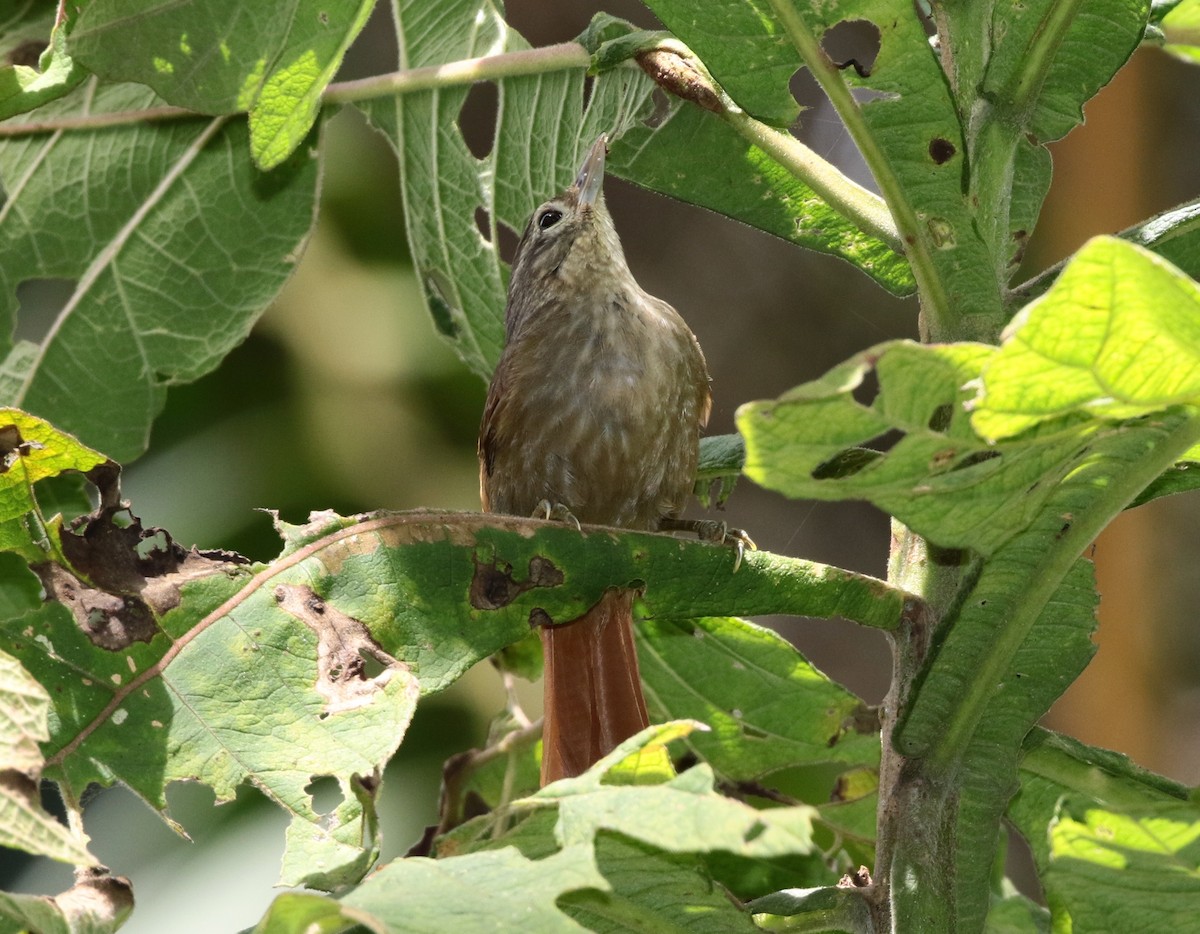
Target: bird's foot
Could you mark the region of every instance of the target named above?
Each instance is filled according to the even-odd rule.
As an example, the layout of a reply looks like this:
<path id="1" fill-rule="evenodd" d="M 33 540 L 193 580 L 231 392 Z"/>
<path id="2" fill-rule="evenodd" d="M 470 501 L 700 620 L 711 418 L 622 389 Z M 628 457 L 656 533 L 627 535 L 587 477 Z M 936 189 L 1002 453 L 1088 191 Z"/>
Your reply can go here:
<path id="1" fill-rule="evenodd" d="M 757 550 L 757 546 L 747 532 L 741 529 L 731 528 L 724 521 L 708 519 L 684 519 L 665 517 L 661 523 L 660 528 L 665 531 L 683 531 L 695 533 L 699 540 L 729 545 L 735 548 L 734 573 L 739 569 L 746 549 Z"/>
<path id="2" fill-rule="evenodd" d="M 580 523 L 567 506 L 561 503 L 552 503 L 544 498 L 536 506 L 532 517 L 548 520 L 556 520 L 568 524 L 574 525 L 577 530 L 581 531 Z"/>

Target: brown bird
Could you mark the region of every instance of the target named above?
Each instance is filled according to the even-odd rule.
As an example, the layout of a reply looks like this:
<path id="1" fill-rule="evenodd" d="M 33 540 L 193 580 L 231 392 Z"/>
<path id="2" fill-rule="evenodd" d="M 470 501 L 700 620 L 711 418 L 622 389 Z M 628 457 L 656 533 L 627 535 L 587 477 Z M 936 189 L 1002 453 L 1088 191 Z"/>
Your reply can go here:
<path id="1" fill-rule="evenodd" d="M 481 497 L 484 511 L 524 516 L 536 515 L 641 530 L 718 525 L 677 520 L 695 481 L 700 433 L 712 406 L 706 364 L 694 334 L 673 307 L 641 289 L 630 272 L 602 194 L 607 139 L 603 134 L 592 146 L 573 185 L 536 209 L 519 243 L 507 295 L 505 348 L 492 378 L 480 430 Z M 582 618 L 540 629 L 546 659 L 542 784 L 580 773 L 628 737 L 648 725 L 632 632 L 633 590 L 610 589 Z"/>

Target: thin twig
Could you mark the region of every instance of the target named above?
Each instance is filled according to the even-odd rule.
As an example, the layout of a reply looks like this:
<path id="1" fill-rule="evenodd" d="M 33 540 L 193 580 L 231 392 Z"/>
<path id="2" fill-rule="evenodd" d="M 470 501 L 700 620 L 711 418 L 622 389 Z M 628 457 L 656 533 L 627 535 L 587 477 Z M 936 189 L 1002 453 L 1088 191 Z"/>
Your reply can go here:
<path id="1" fill-rule="evenodd" d="M 543 722 L 541 718 L 515 731 L 508 733 L 494 744 L 482 749 L 468 750 L 449 759 L 443 771 L 443 783 L 439 810 L 440 814 L 436 835 L 444 834 L 462 822 L 463 790 L 468 778 L 481 768 L 500 756 L 508 756 L 525 746 L 534 742 L 541 737 Z"/>
<path id="2" fill-rule="evenodd" d="M 357 80 L 330 84 L 321 97 L 325 105 L 340 104 L 393 95 L 569 68 L 586 68 L 590 62 L 590 55 L 581 45 L 571 42 L 535 49 L 523 50 L 447 63 L 442 65 L 414 68 Z M 44 134 L 64 130 L 88 130 L 155 121 L 201 117 L 206 115 L 182 107 L 163 106 L 153 108 L 88 115 L 76 115 L 0 126 L 0 139 Z"/>

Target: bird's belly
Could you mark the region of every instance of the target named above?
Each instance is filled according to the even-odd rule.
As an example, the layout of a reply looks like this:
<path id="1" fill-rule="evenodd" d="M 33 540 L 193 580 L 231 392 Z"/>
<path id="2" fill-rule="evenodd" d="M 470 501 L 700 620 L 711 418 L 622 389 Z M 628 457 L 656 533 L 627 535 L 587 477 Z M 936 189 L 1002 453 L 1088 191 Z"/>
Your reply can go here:
<path id="1" fill-rule="evenodd" d="M 582 522 L 636 528 L 657 528 L 660 517 L 680 512 L 692 485 L 698 448 L 699 416 L 684 389 L 664 373 L 648 369 L 645 361 L 617 357 L 597 366 L 577 367 L 569 379 L 557 374 L 523 396 L 521 451 L 515 452 L 520 483 L 531 502 L 505 511 L 530 512 L 542 500 L 565 506 Z"/>

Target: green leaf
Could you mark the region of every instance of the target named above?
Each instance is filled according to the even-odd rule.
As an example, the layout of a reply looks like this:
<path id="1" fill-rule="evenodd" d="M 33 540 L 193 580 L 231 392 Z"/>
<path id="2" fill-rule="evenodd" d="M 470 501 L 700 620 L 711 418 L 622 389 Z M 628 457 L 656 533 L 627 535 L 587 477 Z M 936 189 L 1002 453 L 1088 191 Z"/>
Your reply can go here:
<path id="1" fill-rule="evenodd" d="M 1035 0 L 1016 6 L 996 3 L 992 8 L 992 43 L 982 95 L 998 107 L 1022 106 L 1021 124 L 1043 144 L 1059 139 L 1083 121 L 1082 105 L 1111 79 L 1141 41 L 1149 13 L 1149 0 L 1097 0 L 1069 8 L 1050 0 Z"/>
<path id="2" fill-rule="evenodd" d="M 813 853 L 812 823 L 819 812 L 804 804 L 761 811 L 717 792 L 713 771 L 702 763 L 656 784 L 607 784 L 614 770 L 652 748 L 681 739 L 704 727 L 693 721 L 673 721 L 650 727 L 624 741 L 582 775 L 557 781 L 528 797 L 460 827 L 439 844 L 439 852 L 460 852 L 476 845 L 504 845 L 504 841 L 490 833 L 493 827 L 505 828 L 511 818 L 549 812 L 555 814 L 554 837 L 561 848 L 594 841 L 601 832 L 616 833 L 670 853 L 725 852 L 754 857 Z"/>
<path id="3" fill-rule="evenodd" d="M 1138 767 L 1123 755 L 1085 745 L 1065 736 L 1037 729 L 1027 738 L 1021 768 L 1021 789 L 1009 805 L 1008 816 L 1029 843 L 1057 929 L 1094 930 L 1124 930 L 1125 924 L 1099 922 L 1098 911 L 1125 920 L 1136 912 L 1149 929 L 1158 929 L 1177 910 L 1194 912 L 1196 868 L 1195 846 L 1180 851 L 1171 845 L 1171 836 L 1196 834 L 1199 815 L 1187 788 Z M 1147 839 L 1146 832 L 1157 823 L 1165 831 Z"/>
<path id="4" fill-rule="evenodd" d="M 32 491 L 33 483 L 70 471 L 86 472 L 109 461 L 105 456 L 79 443 L 77 439 L 56 429 L 46 421 L 16 409 L 0 407 L 0 455 L 4 469 L 0 476 L 0 523 L 38 509 Z"/>
<path id="5" fill-rule="evenodd" d="M 1044 886 L 1053 894 L 1053 906 L 1069 913 L 1075 930 L 1182 930 L 1193 924 L 1200 909 L 1200 806 L 1181 803 L 1148 811 L 1116 813 L 1068 799 L 1060 808 L 1060 815 L 1050 830 L 1050 864 L 1043 875 Z"/>
<path id="6" fill-rule="evenodd" d="M 1200 63 L 1200 0 L 1184 0 L 1172 8 L 1161 21 L 1160 26 L 1164 34 L 1164 50 L 1180 59 L 1194 63 Z"/>
<path id="7" fill-rule="evenodd" d="M 1047 865 L 1050 855 L 1048 829 L 1063 798 L 1069 796 L 1076 800 L 1086 799 L 1100 807 L 1112 810 L 1143 810 L 1159 806 L 1173 807 L 1189 800 L 1189 788 L 1140 767 L 1125 755 L 1085 744 L 1068 736 L 1036 727 L 1025 739 L 1020 767 L 1021 788 L 1010 804 L 1008 815 L 1027 841 L 1039 866 Z"/>
<path id="8" fill-rule="evenodd" d="M 908 0 L 835 0 L 823 4 L 794 3 L 798 27 L 817 56 L 826 32 L 844 21 L 869 21 L 879 32 L 879 52 L 866 78 L 844 68 L 835 79 L 850 89 L 868 89 L 875 93 L 853 106 L 853 113 L 842 112 L 843 119 L 853 119 L 866 137 L 858 143 L 871 149 L 868 160 L 903 234 L 911 236 L 909 258 L 928 266 L 935 277 L 924 284 L 943 293 L 937 301 L 961 315 L 996 315 L 1001 299 L 991 257 L 963 191 L 966 145 L 961 122 L 943 72 L 927 40 L 923 23 Z M 796 107 L 788 86 L 791 75 L 805 63 L 785 34 L 772 2 L 753 0 L 705 6 L 701 14 L 689 0 L 649 0 L 649 7 L 699 58 L 740 107 L 768 122 L 790 123 Z"/>
<path id="9" fill-rule="evenodd" d="M 983 392 L 971 420 L 976 430 L 989 439 L 1008 438 L 1047 420 L 1078 411 L 1113 420 L 1138 417 L 1178 404 L 1200 402 L 1200 285 L 1152 253 L 1113 237 L 1091 239 L 1076 255 L 1047 294 L 1023 310 L 1006 329 L 1001 350 L 983 368 Z"/>
<path id="10" fill-rule="evenodd" d="M 0 846 L 44 856 L 80 866 L 95 866 L 98 862 L 88 851 L 86 837 L 77 836 L 42 808 L 38 780 L 44 762 L 38 744 L 49 737 L 48 725 L 49 697 L 44 687 L 32 678 L 15 658 L 0 650 Z"/>
<path id="11" fill-rule="evenodd" d="M 833 931 L 864 931 L 872 928 L 866 899 L 854 887 L 824 886 L 811 888 L 792 888 L 773 893 L 755 900 L 747 907 L 755 916 L 756 925 L 764 930 Z"/>
<path id="12" fill-rule="evenodd" d="M 271 169 L 283 163 L 303 142 L 317 118 L 321 94 L 339 67 L 345 51 L 361 29 L 375 4 L 370 0 L 302 0 L 289 4 L 258 3 L 221 6 L 199 0 L 94 0 L 84 8 L 69 40 L 73 53 L 94 72 L 111 81 L 132 81 L 147 84 L 170 103 L 213 115 L 249 111 L 251 152 L 260 169 Z"/>
<path id="13" fill-rule="evenodd" d="M 731 898 L 707 876 L 696 858 L 662 853 L 651 847 L 616 836 L 605 835 L 597 839 L 595 846 L 598 868 L 610 887 L 609 891 L 588 890 L 569 893 L 560 900 L 563 910 L 587 930 L 604 934 L 622 934 L 631 930 L 690 931 L 699 934 L 722 934 L 741 931 L 753 932 L 755 927 L 747 913 L 736 906 Z"/>
<path id="14" fill-rule="evenodd" d="M 1144 222 L 1120 232 L 1117 236 L 1163 257 L 1193 279 L 1200 278 L 1200 201 L 1191 201 L 1164 212 Z M 1014 295 L 1026 303 L 1039 296 L 1056 280 L 1066 265 L 1065 261 L 1045 271 L 1015 290 Z"/>
<path id="15" fill-rule="evenodd" d="M 12 650 L 42 683 L 60 685 L 49 744 L 50 770 L 74 801 L 91 782 L 122 781 L 161 808 L 167 781 L 201 779 L 226 801 L 244 780 L 255 783 L 292 815 L 284 866 L 284 881 L 328 888 L 357 879 L 375 856 L 372 777 L 399 745 L 419 689 L 428 692 L 444 688 L 476 662 L 526 635 L 531 616 L 563 621 L 578 617 L 611 584 L 645 586 L 645 603 L 656 617 L 668 619 L 722 612 L 775 612 L 789 607 L 803 614 L 861 616 L 875 625 L 895 625 L 908 598 L 879 581 L 808 562 L 753 551 L 734 574 L 735 552 L 730 547 L 591 527 L 585 534 L 560 524 L 474 514 L 419 513 L 378 516 L 353 524 L 327 513 L 304 526 L 288 528 L 284 555 L 260 570 L 180 550 L 159 530 L 116 530 L 95 517 L 82 533 L 62 532 L 62 550 L 89 583 L 56 564 L 38 568 L 50 596 L 66 601 L 10 622 L 5 633 Z M 317 814 L 306 788 L 314 778 L 334 776 L 344 799 L 332 814 Z M 246 706 L 246 697 L 283 698 L 268 711 Z M 115 578 L 105 569 L 127 567 L 139 555 L 134 579 Z"/>
<path id="16" fill-rule="evenodd" d="M 468 148 L 457 124 L 469 88 L 447 85 L 360 104 L 373 124 L 393 143 L 400 161 L 409 242 L 435 325 L 473 371 L 487 379 L 500 353 L 508 269 L 497 253 L 498 230 L 502 225 L 519 234 L 536 206 L 572 182 L 584 153 L 601 131 L 612 136 L 611 173 L 648 188 L 725 213 L 793 242 L 842 256 L 897 293 L 912 291 L 912 280 L 905 261 L 875 238 L 868 237 L 829 209 L 781 167 L 714 115 L 672 99 L 663 113 L 655 115 L 655 84 L 630 62 L 595 76 L 585 101 L 585 66 L 553 59 L 538 73 L 494 80 L 498 98 L 494 137 L 487 153 L 478 159 Z M 396 3 L 401 69 L 434 66 L 479 55 L 528 50 L 528 43 L 505 23 L 491 0 L 445 0 L 434 7 L 420 0 Z"/>
<path id="17" fill-rule="evenodd" d="M 692 854 L 734 855 L 756 860 L 815 854 L 810 831 L 815 808 L 795 807 L 759 811 L 714 791 L 712 771 L 699 765 L 680 775 L 655 785 L 605 785 L 620 764 L 661 743 L 687 736 L 695 725 L 677 722 L 650 728 L 626 741 L 584 775 L 555 783 L 533 795 L 464 825 L 438 842 L 438 853 L 449 854 L 516 846 L 528 857 L 542 857 L 558 848 L 593 847 L 607 885 L 600 891 L 573 894 L 559 901 L 566 911 L 590 930 L 617 931 L 651 923 L 664 930 L 752 930 L 748 920 L 714 884 L 704 862 L 688 857 Z"/>
<path id="18" fill-rule="evenodd" d="M 354 618 L 365 621 L 384 648 L 413 667 L 425 694 L 444 689 L 472 665 L 527 635 L 531 617 L 563 622 L 579 617 L 609 586 L 642 586 L 644 611 L 656 620 L 685 619 L 719 612 L 752 615 L 785 612 L 814 616 L 838 615 L 883 628 L 897 626 L 908 596 L 878 580 L 824 565 L 762 552 L 747 552 L 735 574 L 736 551 L 726 546 L 656 534 L 584 526 L 584 534 L 561 523 L 468 513 L 416 512 L 378 515 L 337 530 L 276 562 L 254 586 L 267 589 L 285 583 L 314 586 L 322 598 Z"/>
<path id="19" fill-rule="evenodd" d="M 66 45 L 64 28 L 56 27 L 50 34 L 50 44 L 40 56 L 36 68 L 21 64 L 8 64 L 0 68 L 0 120 L 32 110 L 67 94 L 83 82 L 88 73 L 72 59 Z M 45 20 L 47 27 L 53 23 L 53 12 L 47 9 L 47 15 L 38 19 Z M 14 37 L 11 33 L 4 36 L 4 45 L 9 46 Z"/>
<path id="20" fill-rule="evenodd" d="M 162 407 L 167 385 L 193 380 L 213 369 L 230 349 L 240 343 L 291 272 L 313 222 L 319 165 L 306 151 L 264 177 L 243 156 L 247 138 L 244 121 L 194 120 L 137 124 L 119 131 L 95 128 L 9 139 L 0 150 L 0 178 L 9 194 L 0 228 L 0 355 L 0 403 L 21 406 L 121 461 L 142 453 L 152 421 Z M 30 278 L 70 278 L 75 284 L 72 294 L 35 341 L 10 343 L 17 314 L 17 286 Z M 85 92 L 39 109 L 39 119 L 103 114 L 149 107 L 157 100 L 143 88 L 92 85 Z"/>
<path id="21" fill-rule="evenodd" d="M 791 125 L 800 113 L 800 109 L 788 86 L 792 76 L 804 64 L 765 2 L 752 0 L 710 5 L 699 11 L 682 0 L 651 0 L 648 5 L 669 29 L 699 55 L 708 69 L 737 104 L 757 118 L 774 125 L 784 127 Z"/>
<path id="22" fill-rule="evenodd" d="M 722 213 L 794 244 L 844 258 L 894 294 L 907 295 L 916 290 L 909 262 L 880 240 L 868 235 L 837 212 L 768 153 L 744 139 L 727 123 L 701 108 L 676 104 L 656 126 L 635 125 L 614 145 L 609 164 L 612 173 L 651 190 Z"/>
<path id="23" fill-rule="evenodd" d="M 47 537 L 45 517 L 35 497 L 34 484 L 69 472 L 87 472 L 103 464 L 116 469 L 104 456 L 83 446 L 73 437 L 57 430 L 46 422 L 17 409 L 0 408 L 0 552 L 13 551 L 31 562 L 45 561 L 55 546 Z M 11 598 L 19 602 L 20 583 L 13 581 L 16 586 Z"/>
<path id="24" fill-rule="evenodd" d="M 418 858 L 398 859 L 381 869 L 339 901 L 304 893 L 280 894 L 255 929 L 255 934 L 279 934 L 289 931 L 337 932 L 359 923 L 380 934 L 423 931 L 503 929 L 583 931 L 556 903 L 565 893 L 586 889 L 604 889 L 608 886 L 597 869 L 591 847 L 577 845 L 539 860 L 529 860 L 512 847 L 440 860 Z"/>
<path id="25" fill-rule="evenodd" d="M 858 698 L 817 671 L 783 637 L 765 628 L 735 618 L 704 618 L 692 620 L 645 620 L 635 628 L 641 672 L 652 719 L 693 719 L 708 724 L 712 732 L 694 733 L 686 741 L 724 782 L 753 781 L 781 768 L 827 762 L 877 767 L 879 751 L 878 725 Z"/>
<path id="26" fill-rule="evenodd" d="M 835 500 L 856 498 L 869 500 L 942 547 L 970 547 L 987 555 L 1033 519 L 1089 432 L 1081 427 L 1078 435 L 1047 430 L 1001 445 L 988 445 L 974 433 L 964 407 L 976 394 L 968 385 L 997 351 L 979 344 L 923 345 L 894 341 L 869 349 L 813 382 L 797 387 L 774 401 L 749 403 L 738 409 L 737 421 L 747 447 L 746 475 L 758 483 L 792 497 Z M 879 388 L 868 406 L 854 397 L 872 372 Z M 884 451 L 868 447 L 889 432 L 903 433 Z"/>
<path id="27" fill-rule="evenodd" d="M 60 783 L 68 805 L 75 805 L 89 784 L 122 781 L 152 805 L 165 808 L 165 787 L 172 780 L 200 780 L 212 787 L 219 802 L 232 799 L 240 782 L 251 780 L 291 815 L 283 877 L 286 883 L 328 888 L 358 880 L 378 853 L 373 811 L 380 773 L 402 738 L 415 705 L 419 686 L 407 667 L 380 650 L 361 626 L 297 587 L 256 588 L 246 567 L 183 553 L 167 540 L 158 553 L 146 547 L 165 533 L 146 534 L 135 524 L 126 536 L 94 520 L 80 543 L 64 532 L 63 550 L 91 572 L 88 584 L 54 565 L 39 568 L 50 596 L 69 601 L 6 623 L 5 642 L 41 684 L 56 684 L 46 772 Z M 334 777 L 342 799 L 330 812 L 319 813 L 307 787 L 325 775 Z M 128 549 L 140 553 L 141 588 L 123 591 L 104 568 L 128 565 Z M 373 676 L 364 669 L 370 663 L 381 669 Z"/>
<path id="28" fill-rule="evenodd" d="M 986 920 L 985 934 L 1050 934 L 1050 914 L 1047 909 L 1026 897 L 1015 892 L 1000 898 L 993 899 Z"/>

